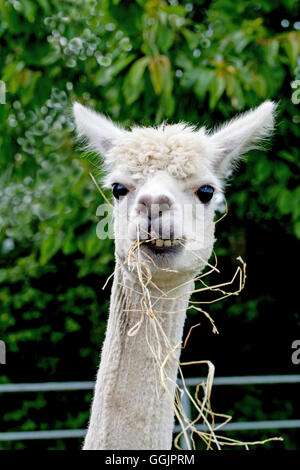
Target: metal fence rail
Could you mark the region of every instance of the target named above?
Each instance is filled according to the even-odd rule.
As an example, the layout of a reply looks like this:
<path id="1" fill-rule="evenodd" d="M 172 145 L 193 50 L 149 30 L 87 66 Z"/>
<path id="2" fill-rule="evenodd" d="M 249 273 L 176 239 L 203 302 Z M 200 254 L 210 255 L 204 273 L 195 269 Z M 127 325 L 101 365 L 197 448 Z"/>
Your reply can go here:
<path id="1" fill-rule="evenodd" d="M 12 432 L 0 433 L 0 441 L 38 440 L 43 439 L 80 438 L 84 438 L 87 429 L 69 429 L 67 430 L 32 431 L 22 432 Z M 222 428 L 222 431 L 236 431 L 272 429 L 283 429 L 300 428 L 300 420 L 276 420 L 272 421 L 257 421 L 229 423 Z M 198 425 L 195 427 L 199 430 L 204 431 L 208 429 L 205 425 Z M 174 429 L 175 434 L 183 429 L 178 425 Z"/>
<path id="2" fill-rule="evenodd" d="M 56 430 L 38 431 L 16 432 L 12 432 L 0 433 L 0 441 L 14 441 L 33 440 L 48 439 L 83 438 L 86 433 L 86 429 L 77 429 L 75 430 L 71 429 L 66 430 Z"/>
<path id="3" fill-rule="evenodd" d="M 5 384 L 0 384 L 0 393 L 8 392 L 12 393 L 17 392 L 59 391 L 76 390 L 84 390 L 93 389 L 95 385 L 95 381 L 74 381 L 72 382 L 57 382 L 35 383 Z M 275 375 L 251 376 L 214 377 L 214 386 L 219 385 L 241 385 L 264 384 L 273 384 L 300 383 L 300 375 L 291 374 L 293 375 Z M 188 387 L 197 385 L 207 379 L 204 377 L 195 377 L 193 378 L 186 378 L 185 383 Z"/>
<path id="4" fill-rule="evenodd" d="M 90 390 L 94 389 L 95 381 L 75 381 L 73 382 L 26 383 L 16 384 L 0 384 L 0 393 L 41 392 L 59 391 Z M 300 375 L 269 375 L 267 376 L 251 376 L 229 377 L 216 377 L 214 380 L 214 386 L 248 385 L 259 384 L 289 384 L 300 383 Z M 86 433 L 86 429 L 67 429 L 65 430 L 31 431 L 21 432 L 10 432 L 0 433 L 0 441 L 7 441 L 45 439 L 83 438 Z M 222 427 L 222 431 L 277 429 L 300 428 L 300 419 L 293 419 L 289 420 L 253 421 L 229 423 Z M 195 386 L 205 380 L 205 377 L 185 378 L 185 383 L 187 387 Z M 187 417 L 191 416 L 190 404 L 185 393 L 183 396 L 183 406 Z M 202 430 L 207 430 L 206 425 L 197 425 L 197 429 Z M 182 428 L 178 425 L 174 427 L 174 432 L 180 432 Z M 183 441 L 183 448 L 185 447 Z"/>
<path id="5" fill-rule="evenodd" d="M 88 390 L 94 388 L 95 382 L 93 381 L 75 381 L 73 382 L 59 382 L 37 383 L 31 383 L 9 384 L 0 384 L 0 393 L 7 392 L 13 393 L 18 392 L 37 392 L 44 391 L 42 392 L 57 391 L 80 390 Z"/>

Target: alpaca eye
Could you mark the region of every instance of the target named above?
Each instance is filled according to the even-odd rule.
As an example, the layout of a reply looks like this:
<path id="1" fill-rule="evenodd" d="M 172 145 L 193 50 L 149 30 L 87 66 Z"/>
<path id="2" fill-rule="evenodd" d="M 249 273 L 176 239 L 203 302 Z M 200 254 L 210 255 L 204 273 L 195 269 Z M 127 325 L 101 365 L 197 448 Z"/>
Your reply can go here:
<path id="1" fill-rule="evenodd" d="M 214 193 L 214 189 L 210 186 L 208 185 L 204 185 L 199 188 L 196 193 L 199 199 L 202 203 L 207 203 L 211 200 Z"/>
<path id="2" fill-rule="evenodd" d="M 125 186 L 119 183 L 114 183 L 113 186 L 112 193 L 113 191 L 113 196 L 117 199 L 119 199 L 121 197 L 126 195 L 129 191 Z"/>

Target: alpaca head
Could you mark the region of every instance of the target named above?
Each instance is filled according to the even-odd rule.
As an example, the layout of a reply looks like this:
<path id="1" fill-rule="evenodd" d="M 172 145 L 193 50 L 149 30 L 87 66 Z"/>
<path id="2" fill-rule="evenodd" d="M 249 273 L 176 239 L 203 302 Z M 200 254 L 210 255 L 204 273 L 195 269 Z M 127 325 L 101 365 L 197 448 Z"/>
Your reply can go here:
<path id="1" fill-rule="evenodd" d="M 162 125 L 155 128 L 134 127 L 129 131 L 122 128 L 103 116 L 77 103 L 74 104 L 74 113 L 78 135 L 85 138 L 91 148 L 102 156 L 105 175 L 104 185 L 112 189 L 115 200 L 114 209 L 114 228 L 116 244 L 116 256 L 126 266 L 131 245 L 137 240 L 141 241 L 139 255 L 148 265 L 154 278 L 171 276 L 160 268 L 168 268 L 178 272 L 181 276 L 194 276 L 203 269 L 211 254 L 214 242 L 214 216 L 216 199 L 222 193 L 225 181 L 236 163 L 246 151 L 257 146 L 259 142 L 268 137 L 273 128 L 275 104 L 267 101 L 254 110 L 248 112 L 231 121 L 215 131 L 208 133 L 204 128 L 198 129 L 183 123 L 171 125 Z"/>

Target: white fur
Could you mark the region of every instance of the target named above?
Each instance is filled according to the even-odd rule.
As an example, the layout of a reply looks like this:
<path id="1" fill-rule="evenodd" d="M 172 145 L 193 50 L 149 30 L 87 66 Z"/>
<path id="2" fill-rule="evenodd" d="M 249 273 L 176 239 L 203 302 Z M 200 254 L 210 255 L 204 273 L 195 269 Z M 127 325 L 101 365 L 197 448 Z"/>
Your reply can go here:
<path id="1" fill-rule="evenodd" d="M 251 149 L 258 147 L 260 143 L 269 137 L 274 127 L 274 117 L 276 109 L 276 104 L 270 101 L 266 101 L 260 106 L 233 119 L 213 132 L 208 133 L 203 127 L 199 130 L 185 123 L 170 125 L 162 125 L 156 128 L 135 127 L 129 132 L 102 115 L 85 107 L 78 103 L 74 103 L 73 109 L 78 135 L 86 139 L 92 149 L 100 153 L 105 159 L 106 166 L 110 172 L 116 169 L 122 173 L 125 169 L 127 175 L 138 181 L 147 173 L 164 169 L 176 178 L 190 178 L 199 174 L 199 165 L 204 164 L 212 168 L 219 178 L 223 179 L 234 164 L 244 153 Z"/>
<path id="2" fill-rule="evenodd" d="M 247 112 L 228 122 L 210 136 L 210 140 L 213 145 L 215 150 L 214 161 L 215 170 L 219 176 L 224 177 L 230 172 L 231 168 L 241 156 L 251 149 L 260 148 L 259 144 L 269 137 L 274 127 L 274 119 L 276 108 L 276 104 L 270 101 L 266 101 L 254 110 Z"/>
<path id="3" fill-rule="evenodd" d="M 91 149 L 102 154 L 106 153 L 111 146 L 121 138 L 127 132 L 123 130 L 109 119 L 90 109 L 85 107 L 76 101 L 73 106 L 73 110 L 77 131 L 78 137 L 82 138 L 87 140 Z"/>
<path id="4" fill-rule="evenodd" d="M 212 251 L 214 242 L 214 222 L 215 202 L 222 192 L 223 184 L 227 174 L 238 159 L 248 150 L 255 147 L 268 136 L 273 128 L 275 104 L 266 102 L 257 108 L 231 121 L 214 133 L 207 133 L 203 127 L 199 130 L 186 124 L 164 125 L 154 128 L 135 127 L 130 131 L 125 131 L 106 118 L 76 103 L 73 109 L 79 136 L 87 139 L 93 149 L 99 152 L 104 158 L 104 166 L 106 170 L 105 185 L 110 188 L 113 183 L 121 183 L 129 189 L 128 194 L 115 203 L 116 272 L 111 299 L 109 321 L 97 381 L 88 433 L 85 442 L 84 449 L 167 449 L 171 447 L 173 420 L 173 407 L 166 397 L 159 398 L 155 365 L 144 336 L 149 329 L 147 315 L 137 335 L 132 338 L 127 337 L 128 330 L 141 318 L 140 306 L 142 302 L 139 292 L 141 288 L 137 281 L 136 272 L 128 261 L 128 251 L 140 230 L 140 235 L 148 231 L 148 216 L 140 210 L 141 201 L 147 199 L 153 202 L 168 197 L 169 207 L 158 217 L 153 217 L 151 223 L 151 236 L 158 239 L 159 225 L 165 230 L 181 231 L 181 236 L 185 241 L 185 247 L 172 254 L 150 254 L 154 264 L 147 257 L 147 248 L 141 247 L 141 255 L 148 264 L 157 287 L 149 285 L 150 295 L 157 296 L 172 288 L 181 295 L 178 301 L 160 301 L 156 306 L 158 312 L 179 312 L 168 315 L 159 314 L 165 333 L 174 347 L 181 340 L 186 308 L 194 277 L 206 267 Z M 214 196 L 209 204 L 202 204 L 195 193 L 201 185 L 209 185 L 215 188 Z M 176 382 L 177 362 L 170 358 L 169 371 L 170 384 Z M 172 268 L 173 273 L 161 270 L 161 268 Z M 191 209 L 186 218 L 185 208 Z M 200 224 L 195 232 L 194 225 Z"/>

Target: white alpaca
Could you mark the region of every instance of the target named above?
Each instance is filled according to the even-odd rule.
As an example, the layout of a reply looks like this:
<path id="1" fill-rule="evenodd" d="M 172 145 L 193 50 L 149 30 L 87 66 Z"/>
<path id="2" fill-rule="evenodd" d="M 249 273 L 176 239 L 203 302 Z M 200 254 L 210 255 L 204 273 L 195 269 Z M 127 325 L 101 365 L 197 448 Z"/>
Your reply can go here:
<path id="1" fill-rule="evenodd" d="M 190 293 L 193 289 L 195 276 L 206 266 L 212 252 L 214 241 L 214 216 L 216 195 L 222 192 L 226 178 L 234 165 L 243 154 L 269 135 L 273 128 L 275 105 L 268 101 L 257 108 L 244 114 L 212 133 L 207 133 L 204 128 L 198 130 L 183 123 L 152 128 L 134 127 L 128 132 L 102 116 L 75 102 L 74 113 L 78 135 L 87 139 L 90 146 L 104 157 L 105 185 L 112 188 L 115 199 L 115 245 L 116 267 L 111 297 L 109 320 L 97 378 L 89 426 L 83 449 L 171 449 L 174 420 L 173 401 L 183 329 Z M 158 378 L 159 370 L 151 349 L 153 314 L 162 327 L 156 334 L 161 346 L 159 357 L 165 359 L 171 346 L 175 352 L 167 361 L 168 393 L 164 393 Z M 144 293 L 137 261 L 130 258 L 131 248 L 138 238 L 141 242 L 138 255 L 143 267 L 142 277 L 148 269 L 152 274 Z M 129 334 L 137 327 L 137 334 Z M 151 313 L 151 302 L 156 306 Z M 151 299 L 148 305 L 144 298 Z"/>

